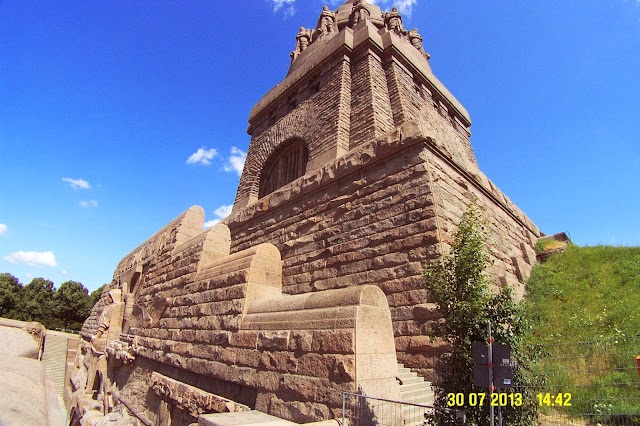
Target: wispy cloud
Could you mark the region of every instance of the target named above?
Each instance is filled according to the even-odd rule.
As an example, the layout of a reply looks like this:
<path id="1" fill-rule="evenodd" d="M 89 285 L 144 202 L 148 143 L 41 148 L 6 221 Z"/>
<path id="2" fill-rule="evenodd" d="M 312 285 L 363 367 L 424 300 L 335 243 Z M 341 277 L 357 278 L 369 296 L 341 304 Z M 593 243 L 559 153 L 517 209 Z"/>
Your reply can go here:
<path id="1" fill-rule="evenodd" d="M 83 200 L 79 202 L 79 206 L 83 208 L 97 208 L 98 206 L 98 202 L 95 200 Z"/>
<path id="2" fill-rule="evenodd" d="M 204 227 L 205 229 L 213 226 L 218 223 L 223 219 L 230 215 L 232 211 L 233 205 L 222 205 L 213 211 L 216 218 L 215 218 L 205 222 Z"/>
<path id="3" fill-rule="evenodd" d="M 282 9 L 285 19 L 294 15 L 296 11 L 294 5 L 296 0 L 269 0 L 273 5 L 275 13 Z"/>
<path id="4" fill-rule="evenodd" d="M 0 236 L 8 231 L 8 226 L 5 224 L 1 224 L 0 222 Z"/>
<path id="5" fill-rule="evenodd" d="M 201 147 L 187 159 L 186 164 L 211 165 L 211 160 L 217 156 L 218 154 L 217 150 L 213 148 L 209 149 L 205 147 Z"/>
<path id="6" fill-rule="evenodd" d="M 75 179 L 67 177 L 63 177 L 62 181 L 69 184 L 71 188 L 75 190 L 82 189 L 91 189 L 91 186 L 86 180 L 82 179 Z"/>
<path id="7" fill-rule="evenodd" d="M 228 159 L 224 166 L 224 170 L 228 172 L 235 171 L 239 177 L 242 173 L 247 153 L 243 151 L 236 147 L 231 147 L 231 154 Z"/>
<path id="8" fill-rule="evenodd" d="M 407 16 L 411 16 L 413 6 L 416 5 L 418 0 L 368 0 L 369 3 L 373 3 L 378 5 L 382 8 L 390 8 L 394 6 L 398 8 L 398 11 L 402 14 Z"/>
<path id="9" fill-rule="evenodd" d="M 43 266 L 56 267 L 57 265 L 54 253 L 50 251 L 41 252 L 29 251 L 18 251 L 8 255 L 4 257 L 4 260 L 11 263 L 23 263 L 32 266 Z"/>

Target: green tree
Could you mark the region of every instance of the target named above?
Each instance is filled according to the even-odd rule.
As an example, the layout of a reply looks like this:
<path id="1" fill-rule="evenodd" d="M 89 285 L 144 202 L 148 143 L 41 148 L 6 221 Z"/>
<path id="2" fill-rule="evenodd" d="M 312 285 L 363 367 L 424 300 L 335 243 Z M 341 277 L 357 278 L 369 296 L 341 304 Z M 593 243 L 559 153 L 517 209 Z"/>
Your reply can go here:
<path id="1" fill-rule="evenodd" d="M 83 322 L 89 314 L 89 298 L 88 291 L 81 283 L 74 281 L 65 281 L 55 293 L 53 297 L 52 310 L 54 315 L 62 321 L 63 327 L 78 330 L 81 328 Z"/>
<path id="2" fill-rule="evenodd" d="M 19 319 L 26 321 L 36 321 L 40 322 L 47 328 L 53 328 L 56 324 L 55 318 L 52 313 L 52 304 L 55 291 L 54 285 L 52 281 L 41 278 L 33 278 L 30 283 L 25 286 L 22 291 L 19 306 Z"/>
<path id="3" fill-rule="evenodd" d="M 8 318 L 15 318 L 20 300 L 20 293 L 22 289 L 22 285 L 16 277 L 8 273 L 2 273 L 0 276 L 0 316 Z"/>
<path id="4" fill-rule="evenodd" d="M 473 342 L 486 341 L 487 322 L 491 321 L 495 341 L 509 345 L 511 349 L 511 358 L 519 364 L 514 369 L 514 385 L 519 386 L 531 385 L 532 379 L 526 370 L 530 356 L 523 349 L 522 338 L 529 325 L 521 307 L 512 300 L 510 288 L 502 288 L 498 294 L 492 294 L 484 271 L 491 261 L 486 246 L 487 237 L 480 211 L 472 206 L 464 214 L 455 235 L 451 251 L 441 259 L 428 265 L 424 274 L 424 287 L 429 291 L 445 320 L 437 325 L 433 331 L 435 336 L 443 339 L 451 345 L 451 351 L 442 357 L 440 376 L 436 386 L 436 404 L 448 408 L 448 393 L 487 393 L 487 389 L 473 387 L 473 361 L 471 351 Z M 523 406 L 503 406 L 504 424 L 533 425 L 537 414 L 534 393 L 525 387 L 504 391 L 521 393 Z M 471 425 L 489 425 L 489 396 L 482 406 L 471 406 L 466 395 L 464 408 Z"/>

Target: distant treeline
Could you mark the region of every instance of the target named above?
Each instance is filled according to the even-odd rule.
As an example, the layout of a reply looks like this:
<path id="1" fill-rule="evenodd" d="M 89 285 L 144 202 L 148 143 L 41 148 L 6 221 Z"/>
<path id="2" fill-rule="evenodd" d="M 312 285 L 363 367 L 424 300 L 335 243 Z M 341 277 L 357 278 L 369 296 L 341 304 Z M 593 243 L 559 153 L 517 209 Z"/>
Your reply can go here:
<path id="1" fill-rule="evenodd" d="M 25 321 L 36 321 L 41 323 L 48 329 L 53 330 L 57 329 L 80 330 L 92 307 L 100 297 L 104 286 L 90 293 L 80 282 L 72 281 L 63 282 L 57 290 L 52 281 L 42 278 L 33 278 L 28 284 L 24 285 L 14 276 L 8 273 L 0 273 L 0 316 L 7 318 Z"/>

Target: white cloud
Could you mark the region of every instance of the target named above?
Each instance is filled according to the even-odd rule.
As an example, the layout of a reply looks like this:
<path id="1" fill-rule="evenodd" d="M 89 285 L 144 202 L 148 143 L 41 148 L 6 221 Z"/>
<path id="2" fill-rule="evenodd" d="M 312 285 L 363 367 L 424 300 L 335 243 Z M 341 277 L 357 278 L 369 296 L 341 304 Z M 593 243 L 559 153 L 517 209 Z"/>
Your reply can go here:
<path id="1" fill-rule="evenodd" d="M 76 190 L 79 189 L 91 189 L 91 186 L 86 180 L 82 179 L 76 179 L 65 177 L 66 178 L 62 178 L 62 181 L 69 184 L 72 188 Z"/>
<path id="2" fill-rule="evenodd" d="M 63 269 L 59 272 L 63 275 L 69 274 L 67 273 L 69 272 L 65 269 Z"/>
<path id="3" fill-rule="evenodd" d="M 231 147 L 231 154 L 224 166 L 224 170 L 228 172 L 235 171 L 239 177 L 242 172 L 246 158 L 247 153 L 235 147 Z"/>
<path id="4" fill-rule="evenodd" d="M 0 235 L 6 233 L 8 230 L 8 226 L 5 224 L 1 224 L 0 222 Z"/>
<path id="5" fill-rule="evenodd" d="M 410 16 L 412 12 L 412 9 L 413 5 L 417 4 L 417 0 L 396 0 L 396 4 L 399 11 L 399 12 L 407 15 Z"/>
<path id="6" fill-rule="evenodd" d="M 215 209 L 214 213 L 217 218 L 204 222 L 204 229 L 209 228 L 220 222 L 223 219 L 230 215 L 232 211 L 233 205 L 222 205 Z"/>
<path id="7" fill-rule="evenodd" d="M 218 219 L 214 219 L 212 220 L 206 221 L 204 224 L 204 228 L 206 229 L 211 227 L 220 222 L 220 220 Z"/>
<path id="8" fill-rule="evenodd" d="M 8 255 L 4 257 L 4 260 L 11 263 L 23 263 L 32 266 L 45 266 L 56 267 L 57 265 L 54 253 L 50 251 L 41 252 L 29 251 L 18 251 Z"/>
<path id="9" fill-rule="evenodd" d="M 274 12 L 278 12 L 281 9 L 283 9 L 284 17 L 285 19 L 294 15 L 296 11 L 294 5 L 296 0 L 270 0 L 274 7 Z"/>
<path id="10" fill-rule="evenodd" d="M 187 159 L 186 164 L 194 164 L 207 165 L 211 165 L 211 160 L 217 156 L 218 154 L 217 150 L 213 148 L 211 149 L 206 149 L 206 147 L 201 147 Z"/>
<path id="11" fill-rule="evenodd" d="M 215 215 L 222 219 L 225 218 L 230 215 L 232 211 L 233 205 L 221 205 L 221 206 L 217 208 L 214 212 Z"/>
<path id="12" fill-rule="evenodd" d="M 412 7 L 417 4 L 417 0 L 368 0 L 369 3 L 373 3 L 378 5 L 382 8 L 390 8 L 394 6 L 397 7 L 398 11 L 402 14 L 407 16 L 411 16 L 412 11 Z"/>
<path id="13" fill-rule="evenodd" d="M 85 208 L 90 208 L 88 207 L 97 208 L 98 206 L 98 202 L 95 200 L 83 200 L 79 202 L 80 207 Z"/>

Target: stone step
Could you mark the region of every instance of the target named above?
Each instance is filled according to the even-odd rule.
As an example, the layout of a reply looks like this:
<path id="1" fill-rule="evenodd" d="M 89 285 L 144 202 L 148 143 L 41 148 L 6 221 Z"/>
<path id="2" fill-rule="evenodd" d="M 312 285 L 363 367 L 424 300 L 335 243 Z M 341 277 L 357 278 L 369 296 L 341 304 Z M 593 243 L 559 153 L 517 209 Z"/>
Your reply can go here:
<path id="1" fill-rule="evenodd" d="M 403 411 L 404 424 L 414 426 L 421 425 L 419 426 L 425 425 L 425 418 L 424 413 L 425 415 L 426 410 L 421 408 L 422 407 L 417 407 L 407 406 Z"/>
<path id="2" fill-rule="evenodd" d="M 401 394 L 403 397 L 403 399 L 414 399 L 414 397 L 429 399 L 431 394 L 433 393 L 430 386 L 424 386 L 410 389 L 401 389 Z"/>
<path id="3" fill-rule="evenodd" d="M 45 343 L 44 352 L 42 358 L 42 362 L 44 366 L 46 375 L 55 385 L 57 395 L 63 395 L 64 388 L 65 370 L 67 358 L 67 337 L 51 333 L 45 337 Z"/>
<path id="4" fill-rule="evenodd" d="M 410 383 L 415 382 L 424 382 L 424 380 L 422 377 L 418 376 L 417 377 L 415 373 L 408 374 L 410 373 L 401 373 L 403 374 L 398 374 L 398 378 L 404 382 Z"/>
<path id="5" fill-rule="evenodd" d="M 416 426 L 422 426 L 426 424 L 424 414 L 428 409 L 422 407 L 408 404 L 414 404 L 432 406 L 435 398 L 430 382 L 426 381 L 408 368 L 401 364 L 398 364 L 398 378 L 403 382 L 399 387 L 401 400 L 406 403 L 402 408 L 403 416 L 405 425 Z"/>

